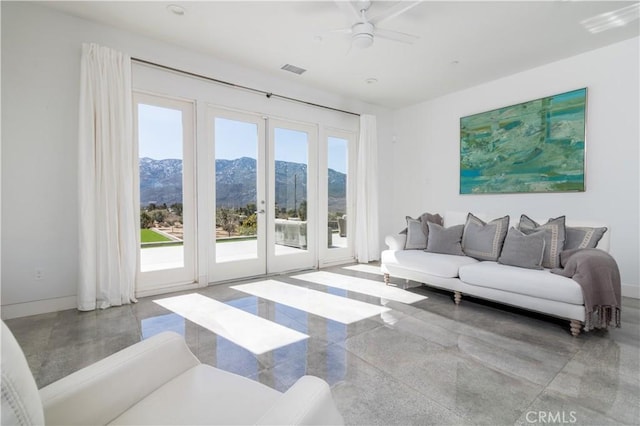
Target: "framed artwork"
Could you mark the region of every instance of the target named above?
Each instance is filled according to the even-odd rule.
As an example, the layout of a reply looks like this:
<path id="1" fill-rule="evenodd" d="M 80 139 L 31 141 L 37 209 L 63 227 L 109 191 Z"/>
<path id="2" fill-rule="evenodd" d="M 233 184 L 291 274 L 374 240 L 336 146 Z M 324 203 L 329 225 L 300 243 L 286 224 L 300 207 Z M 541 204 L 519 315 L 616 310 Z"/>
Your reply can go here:
<path id="1" fill-rule="evenodd" d="M 572 192 L 585 191 L 585 147 L 587 88 L 576 90 L 460 118 L 460 194 L 505 193 Z"/>

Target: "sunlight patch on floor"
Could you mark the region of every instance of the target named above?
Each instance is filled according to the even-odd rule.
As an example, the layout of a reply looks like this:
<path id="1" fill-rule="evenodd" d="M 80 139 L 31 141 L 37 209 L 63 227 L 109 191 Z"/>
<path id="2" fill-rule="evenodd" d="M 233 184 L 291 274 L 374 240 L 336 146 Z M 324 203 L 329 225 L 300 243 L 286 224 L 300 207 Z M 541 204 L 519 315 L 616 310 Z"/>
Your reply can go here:
<path id="1" fill-rule="evenodd" d="M 409 304 L 427 299 L 427 297 L 413 293 L 407 291 L 399 288 L 385 285 L 384 282 L 362 278 L 352 277 L 330 272 L 321 271 L 292 276 L 293 278 L 337 288 L 343 289 L 384 299 Z"/>
<path id="2" fill-rule="evenodd" d="M 267 280 L 259 282 L 235 286 L 231 288 L 304 311 L 345 324 L 349 324 L 390 311 L 386 308 L 334 295 L 272 280 Z"/>
<path id="3" fill-rule="evenodd" d="M 383 272 L 381 271 L 380 266 L 376 266 L 365 264 L 356 264 L 358 265 L 354 265 L 342 267 L 342 269 L 373 274 L 382 276 Z"/>
<path id="4" fill-rule="evenodd" d="M 231 341 L 255 354 L 262 354 L 286 345 L 309 338 L 309 336 L 291 329 L 199 294 L 189 294 L 156 300 L 154 302 L 207 329 Z"/>

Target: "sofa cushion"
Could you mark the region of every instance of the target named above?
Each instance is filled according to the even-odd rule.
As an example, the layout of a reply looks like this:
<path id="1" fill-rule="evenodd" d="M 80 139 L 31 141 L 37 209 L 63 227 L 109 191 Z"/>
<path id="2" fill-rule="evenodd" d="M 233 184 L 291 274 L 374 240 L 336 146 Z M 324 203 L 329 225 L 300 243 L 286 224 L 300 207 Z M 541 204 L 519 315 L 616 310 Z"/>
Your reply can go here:
<path id="1" fill-rule="evenodd" d="M 437 224 L 430 222 L 428 223 L 429 231 L 429 236 L 426 249 L 427 252 L 464 256 L 461 243 L 464 225 L 457 225 L 447 228 Z"/>
<path id="2" fill-rule="evenodd" d="M 426 252 L 422 251 L 409 250 L 399 251 L 386 250 L 382 252 L 381 259 L 382 264 L 393 265 L 399 265 L 405 269 L 417 271 L 430 275 L 447 278 L 454 278 L 458 277 L 458 271 L 461 266 L 479 262 L 471 257 Z"/>
<path id="3" fill-rule="evenodd" d="M 607 229 L 606 227 L 572 227 L 566 226 L 566 238 L 564 248 L 566 250 L 580 248 L 595 248 Z"/>
<path id="4" fill-rule="evenodd" d="M 500 257 L 497 261 L 502 264 L 532 269 L 543 269 L 542 264 L 544 253 L 545 244 L 544 235 L 544 231 L 540 231 L 529 234 L 525 234 L 513 227 L 509 229 Z"/>
<path id="5" fill-rule="evenodd" d="M 584 302 L 580 285 L 572 279 L 551 273 L 547 270 L 534 270 L 499 264 L 495 262 L 486 261 L 470 265 L 461 266 L 459 272 L 461 280 L 467 284 L 511 292 L 554 301 L 580 305 Z"/>
<path id="6" fill-rule="evenodd" d="M 565 240 L 565 215 L 554 219 L 550 219 L 547 223 L 541 225 L 523 214 L 520 220 L 519 228 L 523 233 L 528 234 L 541 230 L 545 231 L 545 252 L 542 265 L 546 268 L 556 268 L 560 266 L 560 261 L 559 257 L 560 253 L 564 248 Z"/>
<path id="7" fill-rule="evenodd" d="M 465 254 L 480 260 L 489 260 L 496 261 L 500 255 L 505 238 L 507 234 L 509 222 L 509 216 L 505 216 L 486 223 L 469 212 L 464 228 L 462 239 L 462 248 Z"/>
<path id="8" fill-rule="evenodd" d="M 207 365 L 201 364 L 178 376 L 136 404 L 110 424 L 148 425 L 173 424 L 205 425 L 218 424 L 232 425 L 237 424 L 255 424 L 282 394 L 258 382 Z M 240 393 L 243 398 L 237 398 Z"/>

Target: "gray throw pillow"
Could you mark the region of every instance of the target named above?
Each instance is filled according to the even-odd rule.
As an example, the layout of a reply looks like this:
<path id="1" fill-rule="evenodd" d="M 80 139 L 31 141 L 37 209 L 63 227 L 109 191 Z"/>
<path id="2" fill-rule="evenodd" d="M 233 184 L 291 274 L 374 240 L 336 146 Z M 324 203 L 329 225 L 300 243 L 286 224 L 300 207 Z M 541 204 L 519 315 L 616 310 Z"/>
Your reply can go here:
<path id="1" fill-rule="evenodd" d="M 509 216 L 495 219 L 488 223 L 486 223 L 469 212 L 464 228 L 462 239 L 462 248 L 465 254 L 476 259 L 481 260 L 498 261 L 508 229 L 509 221 Z"/>
<path id="2" fill-rule="evenodd" d="M 407 225 L 406 234 L 407 234 L 405 246 L 405 250 L 419 249 L 424 250 L 427 246 L 427 237 L 424 233 L 422 229 L 422 225 L 420 219 L 414 219 L 409 216 L 406 217 Z"/>
<path id="3" fill-rule="evenodd" d="M 534 269 L 543 269 L 542 264 L 545 248 L 545 231 L 541 230 L 528 234 L 523 233 L 514 227 L 511 227 L 508 232 L 504 244 L 498 263 L 525 268 Z"/>
<path id="4" fill-rule="evenodd" d="M 438 214 L 432 214 L 427 212 L 422 214 L 418 219 L 414 219 L 408 216 L 406 217 L 407 223 L 407 227 L 400 232 L 400 234 L 407 234 L 407 243 L 410 239 L 408 234 L 410 225 L 409 226 L 409 221 L 420 221 L 422 231 L 424 235 L 424 245 L 422 242 L 422 237 L 417 232 L 411 236 L 412 243 L 408 245 L 412 248 L 408 248 L 406 243 L 405 245 L 405 249 L 426 249 L 426 242 L 428 238 L 428 222 L 433 222 L 443 226 L 443 218 Z M 413 227 L 412 231 L 416 231 L 416 222 L 410 223 Z"/>
<path id="5" fill-rule="evenodd" d="M 595 248 L 607 229 L 606 227 L 595 228 L 591 227 L 566 227 L 566 238 L 564 248 L 564 250 L 583 248 Z"/>
<path id="6" fill-rule="evenodd" d="M 447 228 L 432 222 L 428 222 L 429 234 L 426 251 L 428 252 L 463 256 L 465 255 L 462 249 L 461 242 L 464 225 L 458 225 Z"/>
<path id="7" fill-rule="evenodd" d="M 423 213 L 419 219 L 421 221 L 422 229 L 423 233 L 426 235 L 427 239 L 429 234 L 428 223 L 431 222 L 443 226 L 443 218 L 439 214 Z"/>
<path id="8" fill-rule="evenodd" d="M 546 224 L 542 225 L 538 224 L 527 216 L 523 214 L 520 219 L 519 230 L 526 234 L 530 234 L 542 230 L 545 236 L 545 252 L 542 265 L 546 268 L 556 268 L 560 267 L 560 252 L 564 250 L 565 240 L 565 215 L 554 219 L 550 219 Z"/>

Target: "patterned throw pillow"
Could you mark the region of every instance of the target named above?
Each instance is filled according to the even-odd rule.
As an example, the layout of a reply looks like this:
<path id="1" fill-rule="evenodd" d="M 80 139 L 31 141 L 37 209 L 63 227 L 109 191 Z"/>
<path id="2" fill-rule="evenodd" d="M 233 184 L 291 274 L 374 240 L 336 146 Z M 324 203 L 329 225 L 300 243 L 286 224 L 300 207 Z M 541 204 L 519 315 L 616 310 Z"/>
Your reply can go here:
<path id="1" fill-rule="evenodd" d="M 465 254 L 476 259 L 481 260 L 498 261 L 508 229 L 509 221 L 509 216 L 505 216 L 501 218 L 495 219 L 488 223 L 486 223 L 469 212 L 464 228 L 462 239 L 462 248 Z"/>
<path id="2" fill-rule="evenodd" d="M 406 216 L 407 226 L 400 234 L 406 234 L 407 237 L 405 245 L 405 249 L 425 249 L 427 245 L 428 233 L 428 222 L 432 222 L 441 225 L 443 224 L 443 219 L 439 214 L 423 213 L 418 219 L 414 219 L 409 216 Z M 419 233 L 418 224 L 421 229 L 423 235 Z"/>
<path id="3" fill-rule="evenodd" d="M 420 219 L 414 219 L 409 216 L 406 216 L 407 225 L 406 232 L 407 236 L 405 246 L 405 250 L 421 249 L 424 250 L 427 246 L 427 237 L 424 233 L 422 229 L 422 225 Z"/>
<path id="4" fill-rule="evenodd" d="M 566 227 L 566 238 L 564 248 L 565 250 L 581 248 L 595 248 L 607 229 L 606 227 L 595 228 L 591 227 Z"/>
<path id="5" fill-rule="evenodd" d="M 523 214 L 520 219 L 519 230 L 526 234 L 530 234 L 542 230 L 544 231 L 545 249 L 542 265 L 546 268 L 556 268 L 560 267 L 560 252 L 564 250 L 565 240 L 565 216 L 563 216 L 553 219 L 542 225 L 538 224 L 527 216 Z"/>
<path id="6" fill-rule="evenodd" d="M 431 222 L 428 222 L 429 234 L 426 251 L 434 253 L 448 254 L 464 256 L 461 245 L 462 235 L 464 229 L 464 225 L 458 225 L 447 228 Z"/>
<path id="7" fill-rule="evenodd" d="M 528 234 L 523 233 L 514 227 L 511 227 L 508 232 L 504 244 L 498 263 L 532 269 L 543 269 L 542 264 L 545 248 L 545 231 L 541 230 Z"/>

